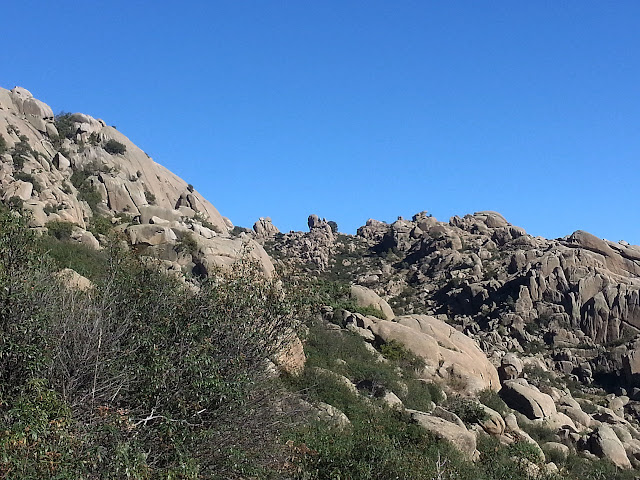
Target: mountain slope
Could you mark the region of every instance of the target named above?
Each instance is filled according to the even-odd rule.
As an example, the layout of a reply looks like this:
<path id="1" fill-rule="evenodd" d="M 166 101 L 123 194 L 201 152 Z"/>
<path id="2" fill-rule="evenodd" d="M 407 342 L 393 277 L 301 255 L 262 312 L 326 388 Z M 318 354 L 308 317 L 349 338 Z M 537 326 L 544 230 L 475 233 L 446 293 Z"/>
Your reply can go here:
<path id="1" fill-rule="evenodd" d="M 55 117 L 48 105 L 36 99 L 25 89 L 17 87 L 10 91 L 0 88 L 0 133 L 2 140 L 0 171 L 0 196 L 4 202 L 18 205 L 31 212 L 29 226 L 43 230 L 51 222 L 67 222 L 76 225 L 73 238 L 98 248 L 99 229 L 89 227 L 102 218 L 113 224 L 122 224 L 131 243 L 165 261 L 170 268 L 195 270 L 203 274 L 217 266 L 226 265 L 247 254 L 262 263 L 264 272 L 270 274 L 274 268 L 262 248 L 249 238 L 232 238 L 229 233 L 233 228 L 232 223 L 223 216 L 189 184 L 150 158 L 124 135 L 103 121 L 81 113 L 65 114 Z M 190 246 L 178 253 L 175 246 L 180 243 Z"/>

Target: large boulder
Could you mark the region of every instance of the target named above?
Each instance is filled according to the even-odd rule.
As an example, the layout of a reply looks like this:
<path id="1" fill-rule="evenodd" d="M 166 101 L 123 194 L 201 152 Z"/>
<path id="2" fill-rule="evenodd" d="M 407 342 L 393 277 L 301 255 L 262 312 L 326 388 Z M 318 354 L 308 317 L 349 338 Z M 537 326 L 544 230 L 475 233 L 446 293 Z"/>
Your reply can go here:
<path id="1" fill-rule="evenodd" d="M 600 425 L 590 436 L 587 442 L 588 447 L 590 452 L 601 458 L 606 458 L 620 468 L 626 469 L 631 468 L 631 463 L 626 453 L 624 446 L 617 436 L 612 428 L 606 425 Z"/>
<path id="2" fill-rule="evenodd" d="M 517 379 L 503 382 L 503 387 L 500 393 L 507 405 L 517 411 L 523 414 L 532 420 L 549 417 L 557 412 L 555 404 L 552 397 L 539 391 L 536 387 L 531 385 L 524 379 Z"/>
<path id="3" fill-rule="evenodd" d="M 476 448 L 477 443 L 475 434 L 467 429 L 462 425 L 444 419 L 440 417 L 430 415 L 426 413 L 414 410 L 407 410 L 411 416 L 412 420 L 439 438 L 445 439 L 450 442 L 470 460 L 474 460 L 478 458 L 479 454 Z"/>
<path id="4" fill-rule="evenodd" d="M 285 344 L 283 349 L 275 356 L 274 363 L 278 366 L 280 370 L 290 375 L 298 375 L 303 371 L 306 359 L 302 342 L 296 334 Z"/>
<path id="5" fill-rule="evenodd" d="M 496 391 L 500 389 L 499 377 L 496 369 L 472 339 L 442 321 L 428 315 L 409 315 L 396 318 L 396 321 L 379 321 L 369 327 L 381 342 L 398 341 L 404 345 L 410 351 L 424 360 L 427 366 L 424 373 L 428 378 L 432 378 L 431 372 L 440 377 L 454 382 L 463 393 L 472 393 L 488 388 Z"/>
<path id="6" fill-rule="evenodd" d="M 93 284 L 90 280 L 76 272 L 77 271 L 67 268 L 66 268 L 58 272 L 58 277 L 66 287 L 75 290 L 86 291 L 93 288 Z"/>
<path id="7" fill-rule="evenodd" d="M 196 236 L 197 248 L 194 259 L 205 274 L 209 273 L 217 268 L 227 268 L 240 259 L 245 258 L 256 262 L 264 274 L 269 278 L 273 275 L 275 270 L 270 258 L 262 246 L 252 240 L 239 238 L 215 237 L 207 239 L 201 236 Z"/>
<path id="8" fill-rule="evenodd" d="M 518 356 L 513 353 L 508 353 L 502 357 L 500 367 L 498 371 L 501 381 L 512 380 L 517 378 L 521 376 L 524 366 L 523 362 Z"/>
<path id="9" fill-rule="evenodd" d="M 350 288 L 350 295 L 359 307 L 372 307 L 382 312 L 383 319 L 390 320 L 394 318 L 395 314 L 387 302 L 376 294 L 375 292 L 366 287 L 358 285 L 352 285 Z"/>
<path id="10" fill-rule="evenodd" d="M 258 238 L 270 238 L 274 236 L 279 233 L 279 229 L 272 224 L 271 218 L 267 217 L 265 218 L 261 217 L 253 226 L 253 230 Z"/>
<path id="11" fill-rule="evenodd" d="M 164 226 L 158 225 L 142 224 L 140 225 L 131 225 L 126 229 L 126 233 L 129 235 L 129 239 L 132 245 L 136 245 L 140 244 L 152 246 L 160 245 L 168 243 L 175 243 L 179 237 L 169 228 Z"/>

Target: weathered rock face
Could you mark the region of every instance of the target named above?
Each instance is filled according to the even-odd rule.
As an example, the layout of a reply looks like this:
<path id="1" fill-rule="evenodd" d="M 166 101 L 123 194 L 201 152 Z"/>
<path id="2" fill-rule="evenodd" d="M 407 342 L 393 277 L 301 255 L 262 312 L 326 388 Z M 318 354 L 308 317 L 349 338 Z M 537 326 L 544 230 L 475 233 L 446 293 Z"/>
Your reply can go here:
<path id="1" fill-rule="evenodd" d="M 194 191 L 189 191 L 187 183 L 165 168 L 155 162 L 121 133 L 101 121 L 84 114 L 74 114 L 70 117 L 73 127 L 73 138 L 62 142 L 68 156 L 55 149 L 53 140 L 57 133 L 51 108 L 31 95 L 27 90 L 17 87 L 10 91 L 0 89 L 0 131 L 11 150 L 24 139 L 30 150 L 23 152 L 24 163 L 23 172 L 34 176 L 42 188 L 23 199 L 32 198 L 50 207 L 59 207 L 67 213 L 65 217 L 80 225 L 91 215 L 90 209 L 77 200 L 78 194 L 70 179 L 74 171 L 81 170 L 94 172 L 96 188 L 101 192 L 103 207 L 113 213 L 126 212 L 133 215 L 138 214 L 141 207 L 152 204 L 168 209 L 174 209 L 182 198 L 221 232 L 225 232 L 229 229 L 215 207 Z M 104 147 L 111 139 L 125 146 L 126 150 L 123 154 L 109 154 Z M 13 183 L 10 177 L 19 171 L 10 167 L 8 173 L 2 180 L 2 188 L 5 193 Z"/>
<path id="2" fill-rule="evenodd" d="M 320 219 L 317 215 L 313 214 L 308 217 L 309 233 L 293 232 L 282 236 L 278 243 L 278 252 L 276 257 L 289 258 L 295 258 L 307 264 L 312 265 L 321 270 L 326 269 L 329 263 L 329 258 L 334 253 L 335 240 L 335 236 L 329 224 L 325 219 Z"/>
<path id="3" fill-rule="evenodd" d="M 606 458 L 612 462 L 617 466 L 621 468 L 631 468 L 631 464 L 627 456 L 624 446 L 617 436 L 612 428 L 606 425 L 601 425 L 592 433 L 588 440 L 588 445 L 591 452 L 601 458 Z"/>
<path id="4" fill-rule="evenodd" d="M 512 225 L 498 213 L 485 211 L 440 222 L 425 212 L 418 213 L 410 220 L 400 219 L 390 224 L 370 219 L 355 236 L 338 235 L 317 267 L 330 278 L 348 278 L 350 282 L 365 286 L 387 301 L 397 315 L 421 313 L 444 318 L 475 339 L 488 355 L 510 351 L 522 352 L 531 345 L 544 343 L 553 348 L 574 350 L 571 358 L 557 359 L 555 366 L 566 375 L 574 375 L 585 383 L 592 382 L 595 375 L 609 372 L 623 374 L 630 385 L 640 385 L 640 364 L 635 346 L 622 347 L 614 352 L 605 352 L 600 346 L 640 335 L 640 248 L 623 242 L 613 243 L 580 231 L 564 238 L 553 240 L 530 236 L 521 228 Z M 266 247 L 280 258 L 297 258 L 308 263 L 303 245 L 310 240 L 310 234 L 286 234 Z M 502 368 L 501 373 L 507 377 L 513 373 Z"/>
<path id="5" fill-rule="evenodd" d="M 497 371 L 471 338 L 456 330 L 444 322 L 425 315 L 410 315 L 398 317 L 395 321 L 378 321 L 369 327 L 374 334 L 384 342 L 395 340 L 400 342 L 413 353 L 425 360 L 427 367 L 425 371 L 427 378 L 439 377 L 459 385 L 460 390 L 470 393 L 489 388 L 495 390 L 501 389 Z"/>
<path id="6" fill-rule="evenodd" d="M 395 315 L 393 311 L 387 302 L 381 298 L 374 292 L 366 287 L 358 285 L 352 285 L 350 288 L 350 292 L 351 298 L 355 300 L 358 306 L 363 307 L 372 307 L 381 311 L 384 319 L 389 320 L 393 319 Z"/>
<path id="7" fill-rule="evenodd" d="M 503 387 L 500 393 L 502 397 L 509 406 L 522 413 L 532 420 L 550 417 L 557 412 L 555 404 L 552 398 L 548 395 L 539 391 L 536 387 L 529 385 L 527 381 L 523 379 L 504 381 Z"/>
<path id="8" fill-rule="evenodd" d="M 271 218 L 267 217 L 265 218 L 261 218 L 253 225 L 253 229 L 255 233 L 258 238 L 270 238 L 274 236 L 280 232 L 278 228 L 272 224 Z"/>
<path id="9" fill-rule="evenodd" d="M 226 266 L 242 256 L 247 256 L 258 261 L 264 272 L 270 275 L 274 267 L 265 251 L 251 239 L 232 238 L 228 233 L 234 226 L 218 212 L 215 207 L 183 180 L 153 160 L 121 133 L 103 121 L 82 113 L 75 113 L 65 118 L 65 138 L 59 139 L 54 117 L 50 107 L 35 98 L 25 89 L 17 87 L 10 91 L 0 88 L 0 133 L 7 143 L 8 153 L 0 156 L 0 198 L 6 202 L 22 201 L 24 208 L 32 212 L 31 227 L 44 228 L 51 221 L 72 222 L 80 228 L 73 236 L 80 242 L 98 248 L 98 240 L 84 230 L 92 217 L 98 214 L 124 223 L 131 243 L 156 254 L 175 269 L 198 267 L 203 274 L 217 266 Z M 197 251 L 184 253 L 185 233 L 193 236 Z"/>

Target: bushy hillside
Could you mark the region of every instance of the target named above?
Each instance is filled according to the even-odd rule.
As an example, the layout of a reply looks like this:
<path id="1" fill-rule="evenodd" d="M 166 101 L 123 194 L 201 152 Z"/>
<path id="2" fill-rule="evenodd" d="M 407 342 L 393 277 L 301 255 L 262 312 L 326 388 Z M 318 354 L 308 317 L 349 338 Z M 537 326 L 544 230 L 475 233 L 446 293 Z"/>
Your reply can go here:
<path id="1" fill-rule="evenodd" d="M 284 348 L 294 335 L 291 306 L 274 283 L 264 277 L 250 261 L 237 264 L 232 271 L 189 285 L 119 248 L 117 237 L 103 254 L 105 269 L 93 277 L 95 283 L 79 288 L 71 273 L 62 274 L 15 212 L 3 212 L 0 216 L 0 475 L 4 478 L 232 478 L 243 473 L 243 456 L 251 454 L 250 465 L 258 466 L 270 460 L 281 425 L 287 424 L 285 396 L 269 379 L 266 360 Z"/>

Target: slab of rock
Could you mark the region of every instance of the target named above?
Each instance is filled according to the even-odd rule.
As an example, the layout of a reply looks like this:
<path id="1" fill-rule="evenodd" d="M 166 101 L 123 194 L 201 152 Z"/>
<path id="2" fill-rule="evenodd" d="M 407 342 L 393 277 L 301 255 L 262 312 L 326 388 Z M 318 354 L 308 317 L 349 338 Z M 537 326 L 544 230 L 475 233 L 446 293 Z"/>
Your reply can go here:
<path id="1" fill-rule="evenodd" d="M 366 287 L 358 285 L 352 285 L 350 288 L 350 297 L 361 307 L 374 307 L 382 312 L 383 319 L 390 320 L 394 318 L 395 314 L 387 302 L 376 294 L 375 292 Z"/>
<path id="2" fill-rule="evenodd" d="M 626 453 L 624 446 L 617 436 L 612 428 L 606 425 L 600 425 L 591 435 L 587 442 L 590 452 L 601 458 L 606 458 L 612 462 L 618 467 L 626 469 L 631 468 L 631 463 Z"/>
<path id="3" fill-rule="evenodd" d="M 528 417 L 531 420 L 549 417 L 557 412 L 555 404 L 552 397 L 539 391 L 536 387 L 529 385 L 527 381 L 523 379 L 518 379 L 514 380 L 509 380 L 504 382 L 500 394 L 508 406 Z"/>
<path id="4" fill-rule="evenodd" d="M 427 366 L 426 371 L 437 371 L 439 376 L 448 380 L 454 379 L 463 393 L 473 393 L 488 388 L 499 390 L 500 384 L 497 371 L 472 339 L 442 321 L 430 316 L 422 315 L 409 315 L 398 317 L 394 322 L 382 320 L 369 327 L 379 340 L 386 343 L 392 340 L 401 342 L 410 351 L 424 360 Z"/>
<path id="5" fill-rule="evenodd" d="M 129 236 L 130 241 L 132 245 L 143 244 L 154 246 L 169 243 L 175 243 L 179 237 L 168 227 L 157 225 L 145 224 L 147 225 L 131 225 L 127 227 L 126 232 Z"/>
<path id="6" fill-rule="evenodd" d="M 414 421 L 437 437 L 449 441 L 469 459 L 474 460 L 480 455 L 476 448 L 476 437 L 474 433 L 469 431 L 463 426 L 450 422 L 445 419 L 414 410 L 407 410 L 410 414 L 413 421 Z"/>

